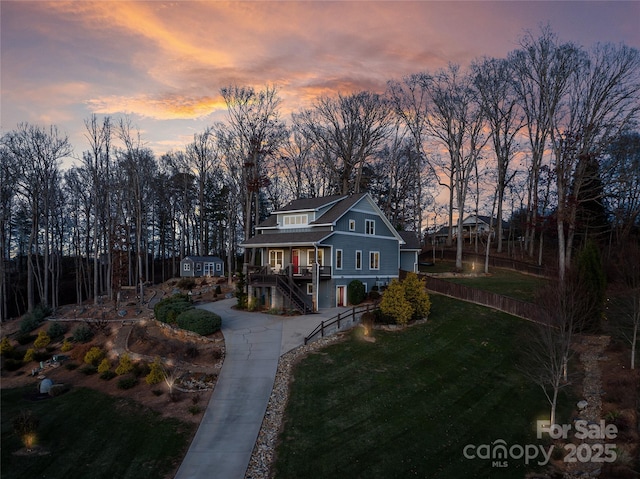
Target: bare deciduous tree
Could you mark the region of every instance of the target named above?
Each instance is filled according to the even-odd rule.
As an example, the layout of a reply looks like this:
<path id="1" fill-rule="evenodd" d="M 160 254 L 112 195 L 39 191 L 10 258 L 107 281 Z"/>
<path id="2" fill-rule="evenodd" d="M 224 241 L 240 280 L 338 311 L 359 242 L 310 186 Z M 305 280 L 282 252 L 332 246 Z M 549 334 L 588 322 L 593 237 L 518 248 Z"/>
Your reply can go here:
<path id="1" fill-rule="evenodd" d="M 440 70 L 435 76 L 431 88 L 431 93 L 433 104 L 433 109 L 428 121 L 430 133 L 441 142 L 446 149 L 450 158 L 454 190 L 458 214 L 456 268 L 462 270 L 463 223 L 465 206 L 469 181 L 482 150 L 489 138 L 483 134 L 484 115 L 476 94 L 472 87 L 471 78 L 462 74 L 458 65 L 451 64 L 447 69 Z"/>
<path id="2" fill-rule="evenodd" d="M 497 222 L 497 253 L 502 252 L 503 236 L 503 205 L 505 191 L 514 174 L 509 170 L 514 153 L 516 136 L 524 124 L 524 118 L 519 108 L 512 80 L 512 70 L 511 65 L 507 60 L 493 59 L 485 59 L 480 63 L 476 63 L 472 65 L 475 87 L 479 93 L 484 113 L 491 131 L 491 136 L 495 158 L 495 166 L 497 174 L 496 192 Z"/>
<path id="3" fill-rule="evenodd" d="M 525 237 L 526 247 L 530 256 L 534 253 L 536 230 L 538 226 L 538 187 L 540 171 L 548 142 L 553 132 L 563 97 L 566 93 L 571 75 L 575 72 L 579 60 L 578 49 L 572 44 L 559 44 L 557 37 L 552 31 L 550 26 L 542 27 L 540 36 L 536 37 L 529 31 L 521 40 L 521 48 L 511 53 L 508 58 L 514 69 L 514 86 L 526 118 L 526 126 L 531 152 L 529 171 L 527 209 L 528 217 Z"/>
<path id="4" fill-rule="evenodd" d="M 228 110 L 229 132 L 235 141 L 227 142 L 227 152 L 232 147 L 236 149 L 235 159 L 241 162 L 242 184 L 242 191 L 246 191 L 243 205 L 244 217 L 244 229 L 245 239 L 250 238 L 260 220 L 260 204 L 261 192 L 268 179 L 264 166 L 265 158 L 276 153 L 279 147 L 286 137 L 286 129 L 279 116 L 279 109 L 281 101 L 275 87 L 267 86 L 264 90 L 256 91 L 251 87 L 230 86 L 222 89 L 221 93 L 226 103 Z M 245 253 L 245 263 L 253 262 L 254 258 L 249 258 L 249 254 L 255 254 L 255 249 L 247 249 Z"/>
<path id="5" fill-rule="evenodd" d="M 51 305 L 51 272 L 53 267 L 50 248 L 51 230 L 51 219 L 56 189 L 59 188 L 60 174 L 59 168 L 61 160 L 71 154 L 72 149 L 67 136 L 62 134 L 54 125 L 48 128 L 22 123 L 15 130 L 8 133 L 3 137 L 3 144 L 21 167 L 17 186 L 29 205 L 31 220 L 31 228 L 27 252 L 28 276 L 27 283 L 29 312 L 34 308 L 36 299 L 34 281 L 38 289 L 38 300 L 45 305 Z"/>
<path id="6" fill-rule="evenodd" d="M 312 109 L 298 115 L 297 120 L 303 127 L 303 131 L 308 133 L 323 154 L 324 158 L 333 174 L 338 194 L 360 193 L 363 172 L 366 162 L 378 152 L 390 135 L 393 118 L 392 112 L 386 100 L 379 95 L 366 91 L 346 96 L 340 94 L 336 97 L 321 97 Z"/>

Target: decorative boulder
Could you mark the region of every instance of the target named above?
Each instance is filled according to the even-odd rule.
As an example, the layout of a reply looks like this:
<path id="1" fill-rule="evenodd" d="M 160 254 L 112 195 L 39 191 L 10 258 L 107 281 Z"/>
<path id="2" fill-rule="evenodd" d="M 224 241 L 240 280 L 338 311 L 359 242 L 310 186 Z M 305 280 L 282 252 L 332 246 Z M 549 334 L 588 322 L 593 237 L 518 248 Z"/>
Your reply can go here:
<path id="1" fill-rule="evenodd" d="M 581 410 L 585 409 L 588 405 L 588 403 L 586 400 L 582 400 L 577 403 L 577 406 L 580 411 Z"/>
<path id="2" fill-rule="evenodd" d="M 53 387 L 53 382 L 50 378 L 45 378 L 40 382 L 39 389 L 40 394 L 47 394 L 50 392 L 52 385 Z"/>

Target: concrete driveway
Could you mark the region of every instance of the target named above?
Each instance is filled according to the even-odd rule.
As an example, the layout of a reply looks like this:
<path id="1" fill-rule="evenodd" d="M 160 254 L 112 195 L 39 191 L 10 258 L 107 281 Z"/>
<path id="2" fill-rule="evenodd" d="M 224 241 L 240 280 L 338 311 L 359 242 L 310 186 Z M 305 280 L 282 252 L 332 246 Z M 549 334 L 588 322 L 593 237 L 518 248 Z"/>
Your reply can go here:
<path id="1" fill-rule="evenodd" d="M 231 309 L 238 301 L 234 298 L 198 306 L 220 315 L 222 319 L 222 331 L 225 338 L 226 356 L 216 386 L 192 443 L 176 475 L 176 479 L 243 479 L 259 432 L 273 386 L 280 355 L 302 344 L 305 335 L 322 321 L 349 308 L 325 310 L 319 314 L 294 317 L 284 317 L 238 311 Z"/>

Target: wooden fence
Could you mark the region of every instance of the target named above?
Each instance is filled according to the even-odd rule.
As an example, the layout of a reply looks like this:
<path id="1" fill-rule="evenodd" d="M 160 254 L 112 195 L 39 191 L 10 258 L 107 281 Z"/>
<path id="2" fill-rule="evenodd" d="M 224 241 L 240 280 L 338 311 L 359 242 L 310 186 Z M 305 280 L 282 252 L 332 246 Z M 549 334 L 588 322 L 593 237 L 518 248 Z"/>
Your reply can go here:
<path id="1" fill-rule="evenodd" d="M 542 309 L 536 304 L 523 301 L 459 284 L 437 278 L 432 276 L 420 275 L 420 277 L 426 279 L 426 286 L 428 290 L 458 299 L 493 308 L 524 319 L 532 321 L 539 322 L 543 320 Z"/>
<path id="2" fill-rule="evenodd" d="M 358 323 L 362 315 L 363 314 L 375 310 L 378 306 L 378 304 L 367 303 L 367 304 L 359 306 L 355 306 L 349 310 L 341 313 L 327 320 L 321 322 L 309 335 L 304 338 L 304 344 L 307 344 L 318 336 L 323 337 L 341 330 L 341 328 L 351 327 Z"/>

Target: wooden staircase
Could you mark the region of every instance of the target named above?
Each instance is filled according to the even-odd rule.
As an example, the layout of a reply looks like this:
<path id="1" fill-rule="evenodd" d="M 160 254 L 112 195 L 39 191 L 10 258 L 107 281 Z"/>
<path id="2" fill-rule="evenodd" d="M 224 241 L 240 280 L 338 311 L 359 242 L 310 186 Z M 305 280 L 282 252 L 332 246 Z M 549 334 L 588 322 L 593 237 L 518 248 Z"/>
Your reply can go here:
<path id="1" fill-rule="evenodd" d="M 307 314 L 314 313 L 312 299 L 301 288 L 296 285 L 289 275 L 285 274 L 270 274 L 262 271 L 258 273 L 251 274 L 249 280 L 252 285 L 259 286 L 275 286 L 278 291 L 282 294 L 285 301 L 288 301 L 291 306 L 302 314 Z"/>

